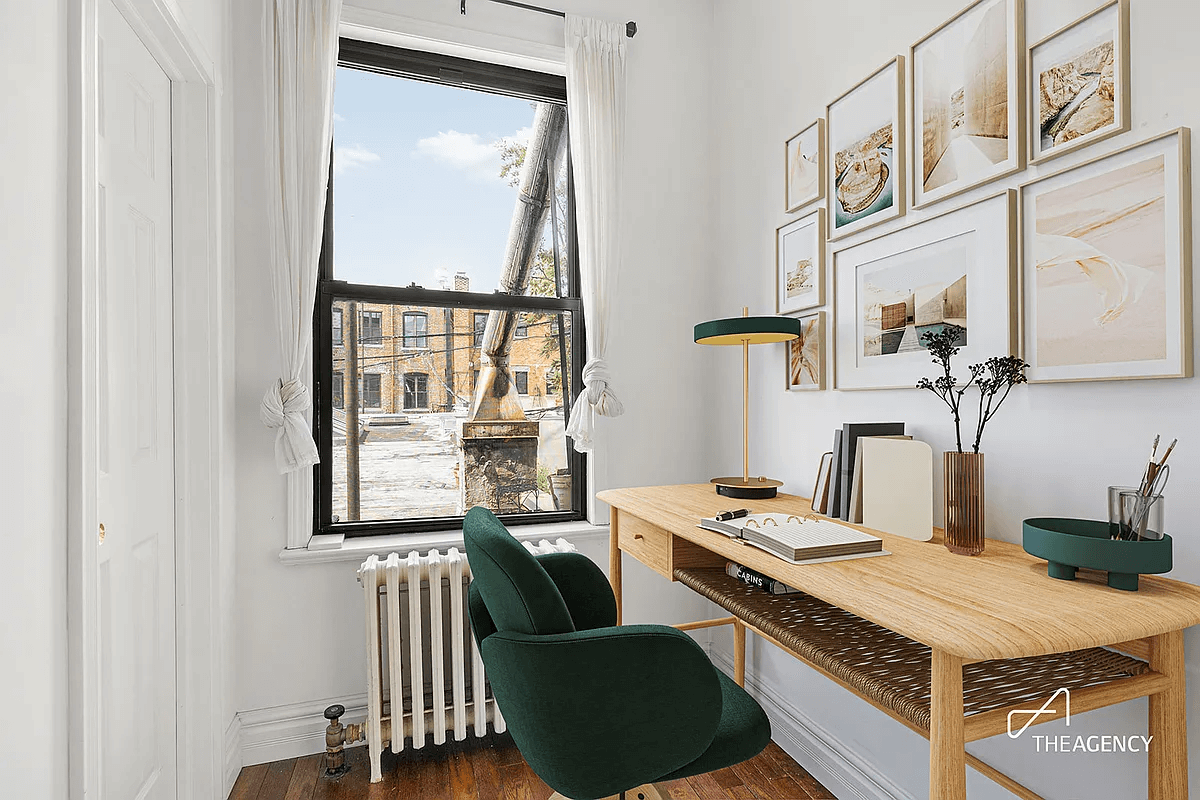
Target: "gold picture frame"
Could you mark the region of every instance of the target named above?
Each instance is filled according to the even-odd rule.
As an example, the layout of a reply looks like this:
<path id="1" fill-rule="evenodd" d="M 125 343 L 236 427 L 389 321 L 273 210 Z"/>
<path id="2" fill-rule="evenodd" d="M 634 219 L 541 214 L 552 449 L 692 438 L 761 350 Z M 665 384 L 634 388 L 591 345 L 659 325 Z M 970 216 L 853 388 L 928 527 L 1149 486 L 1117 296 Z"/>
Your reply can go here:
<path id="1" fill-rule="evenodd" d="M 817 312 L 797 318 L 802 325 L 800 339 L 785 341 L 785 388 L 789 391 L 821 391 L 827 388 L 827 336 L 826 311 Z M 815 370 L 815 379 L 810 383 L 803 382 L 803 375 L 808 374 L 810 378 Z M 795 363 L 798 355 L 795 351 L 798 342 L 801 349 L 799 356 L 799 364 Z M 802 379 L 797 383 L 797 376 Z"/>
<path id="2" fill-rule="evenodd" d="M 819 118 L 785 141 L 784 198 L 784 213 L 794 213 L 813 203 L 821 200 L 825 195 L 825 170 L 824 161 L 825 139 L 824 120 Z M 815 191 L 794 197 L 792 190 L 793 166 L 797 157 L 803 158 L 803 144 L 810 139 L 815 139 L 815 158 L 811 163 L 815 164 L 816 182 Z M 793 148 L 793 143 L 797 143 L 797 147 Z"/>
<path id="3" fill-rule="evenodd" d="M 1021 262 L 1019 289 L 1022 307 L 1022 353 L 1030 365 L 1027 373 L 1030 383 L 1186 378 L 1193 375 L 1192 288 L 1192 228 L 1190 130 L 1183 126 L 1019 185 L 1018 227 Z M 1127 327 L 1144 334 L 1151 326 L 1137 321 L 1142 318 L 1154 321 L 1153 284 L 1157 277 L 1156 244 L 1138 252 L 1139 239 L 1158 223 L 1151 217 L 1158 200 L 1150 195 L 1139 201 L 1137 192 L 1147 186 L 1156 155 L 1162 159 L 1162 265 L 1164 358 L 1095 361 L 1107 337 L 1128 349 L 1134 342 Z M 1053 316 L 1044 318 L 1051 324 L 1074 313 L 1091 318 L 1090 340 L 1073 346 L 1091 361 L 1069 362 L 1055 354 L 1042 361 L 1042 333 L 1038 316 L 1040 301 L 1038 285 L 1030 273 L 1057 267 L 1064 271 L 1054 283 L 1054 298 L 1044 298 Z M 1072 224 L 1081 210 L 1089 214 L 1087 230 L 1076 234 L 1051 227 Z M 1076 269 L 1093 286 L 1075 287 L 1071 295 L 1065 292 Z M 1045 338 L 1061 351 L 1070 341 L 1065 335 L 1051 333 Z M 1064 206 L 1051 211 L 1038 207 L 1038 200 L 1057 193 L 1050 201 Z M 1089 295 L 1096 298 L 1090 309 L 1078 309 Z M 1111 193 L 1106 194 L 1102 178 L 1111 177 Z M 1120 207 L 1104 209 L 1106 196 Z M 1143 261 L 1136 252 L 1154 254 Z M 1048 224 L 1038 228 L 1039 213 Z M 1107 209 L 1108 222 L 1097 214 Z M 1060 191 L 1078 187 L 1074 195 Z M 1066 204 L 1087 203 L 1084 209 Z M 1039 262 L 1038 249 L 1047 254 Z"/>
<path id="4" fill-rule="evenodd" d="M 812 212 L 778 227 L 775 232 L 775 314 L 792 314 L 824 305 L 826 296 L 825 223 L 825 209 L 817 208 Z M 808 268 L 812 277 L 813 289 L 798 296 L 798 300 L 790 301 L 785 288 L 789 282 L 784 256 L 788 238 L 796 237 L 796 247 L 800 255 L 810 255 Z M 809 236 L 813 236 L 811 242 L 802 241 Z"/>
<path id="5" fill-rule="evenodd" d="M 1021 171 L 1025 167 L 1026 147 L 1026 93 L 1025 0 L 974 0 L 970 4 L 912 45 L 907 56 L 911 89 L 908 108 L 912 129 L 910 146 L 911 182 L 910 204 L 913 209 L 924 208 Z M 925 151 L 927 128 L 925 99 L 921 91 L 925 86 L 925 76 L 917 71 L 930 64 L 922 50 L 933 47 L 940 39 L 949 39 L 953 33 L 963 37 L 960 27 L 974 21 L 982 31 L 985 25 L 996 25 L 989 17 L 1001 5 L 1003 10 L 1006 94 L 1005 137 L 1005 158 L 994 163 L 994 170 L 983 172 L 974 178 L 958 178 L 928 189 L 924 186 L 941 162 L 941 157 L 926 176 Z M 985 119 L 977 125 L 979 136 L 964 132 L 947 139 L 942 154 L 964 140 L 971 140 L 973 154 L 996 149 L 996 124 Z M 973 105 L 966 95 L 967 81 L 963 74 L 964 86 L 958 90 L 963 111 L 963 128 L 972 123 L 968 108 Z M 936 74 L 944 74 L 947 68 L 940 62 L 952 54 L 963 60 L 960 52 L 942 54 L 944 58 L 936 62 Z M 961 51 L 974 52 L 977 48 L 975 41 L 957 43 Z M 953 92 L 947 100 L 947 112 L 953 112 Z M 954 115 L 949 115 L 944 122 L 953 130 Z M 973 20 L 981 11 L 984 19 Z M 949 40 L 942 47 L 951 47 Z"/>
<path id="6" fill-rule="evenodd" d="M 1036 42 L 1028 48 L 1026 61 L 1028 140 L 1028 164 L 1037 165 L 1131 130 L 1129 31 L 1129 0 L 1111 0 Z M 1061 143 L 1045 149 L 1041 106 L 1041 67 L 1047 66 L 1038 62 L 1040 52 L 1048 51 L 1057 44 L 1060 52 L 1045 57 L 1055 62 L 1050 68 L 1061 69 L 1095 51 L 1098 47 L 1079 53 L 1079 44 L 1072 48 L 1067 38 L 1073 35 L 1079 36 L 1084 26 L 1102 24 L 1107 21 L 1113 22 L 1113 122 Z M 1078 100 L 1090 84 L 1089 80 L 1073 97 Z M 1060 60 L 1075 52 L 1075 58 L 1065 62 Z M 1063 107 L 1059 114 L 1074 105 L 1073 101 Z M 1076 106 L 1080 111 L 1090 96 Z M 1097 86 L 1091 93 L 1102 98 Z M 1106 15 L 1111 15 L 1111 20 L 1101 19 Z M 1076 83 L 1083 78 L 1078 77 L 1071 82 Z"/>
<path id="7" fill-rule="evenodd" d="M 830 241 L 855 234 L 870 227 L 902 217 L 905 212 L 907 189 L 905 173 L 906 152 L 905 99 L 905 57 L 897 55 L 827 105 L 825 119 L 826 192 L 829 200 L 828 228 Z M 840 145 L 850 147 L 866 142 L 873 134 L 869 130 L 876 122 L 854 119 L 845 123 L 852 132 L 849 139 L 842 135 L 837 115 L 848 112 L 846 105 L 867 92 L 880 95 L 893 94 L 887 101 L 887 111 L 891 112 L 892 133 L 891 164 L 881 160 L 888 173 L 878 191 L 867 196 L 865 206 L 846 213 L 853 218 L 839 225 L 838 221 L 840 208 L 838 172 L 836 166 Z M 890 180 L 890 204 L 871 210 L 880 199 Z M 875 97 L 858 100 L 870 108 Z M 861 117 L 866 109 L 855 108 Z M 888 71 L 895 72 L 890 79 L 886 78 Z M 883 131 L 884 125 L 876 131 Z"/>

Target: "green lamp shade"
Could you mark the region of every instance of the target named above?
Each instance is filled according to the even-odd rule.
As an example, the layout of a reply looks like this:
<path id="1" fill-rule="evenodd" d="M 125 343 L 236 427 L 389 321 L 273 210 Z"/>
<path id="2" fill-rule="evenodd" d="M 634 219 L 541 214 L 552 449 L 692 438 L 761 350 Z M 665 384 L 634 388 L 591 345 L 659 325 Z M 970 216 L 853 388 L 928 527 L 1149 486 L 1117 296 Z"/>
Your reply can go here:
<path id="1" fill-rule="evenodd" d="M 801 333 L 801 324 L 798 318 L 777 316 L 744 316 L 708 321 L 695 325 L 694 338 L 696 343 L 711 345 L 740 345 L 744 342 L 751 344 L 761 344 L 788 341 L 799 337 Z"/>

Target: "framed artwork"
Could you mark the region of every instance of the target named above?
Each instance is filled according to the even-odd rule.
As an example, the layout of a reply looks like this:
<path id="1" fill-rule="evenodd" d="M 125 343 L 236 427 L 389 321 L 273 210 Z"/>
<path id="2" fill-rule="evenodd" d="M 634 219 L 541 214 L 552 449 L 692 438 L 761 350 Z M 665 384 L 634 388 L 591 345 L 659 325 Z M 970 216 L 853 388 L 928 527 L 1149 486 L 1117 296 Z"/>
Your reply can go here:
<path id="1" fill-rule="evenodd" d="M 1024 308 L 1024 347 L 1029 379 L 1036 382 L 1181 377 L 1192 375 L 1190 259 L 1191 251 L 1190 148 L 1188 129 L 1182 128 L 1021 186 L 1022 289 Z"/>
<path id="2" fill-rule="evenodd" d="M 1015 240 L 1016 191 L 1010 190 L 834 253 L 835 295 L 835 389 L 911 388 L 935 368 L 921 336 L 953 326 L 959 328 L 960 363 L 975 363 L 1016 352 L 1018 344 L 1017 316 L 1015 312 L 1017 244 Z"/>
<path id="3" fill-rule="evenodd" d="M 818 312 L 807 316 L 800 317 L 801 329 L 800 338 L 786 342 L 786 388 L 790 391 L 822 390 L 826 388 L 825 325 L 825 312 Z"/>
<path id="4" fill-rule="evenodd" d="M 776 230 L 776 314 L 786 314 L 822 305 L 825 301 L 824 210 L 819 208 L 813 213 L 782 226 Z"/>
<path id="5" fill-rule="evenodd" d="M 829 222 L 830 238 L 835 239 L 900 216 L 904 213 L 904 58 L 898 56 L 827 106 L 827 185 L 829 192 Z"/>
<path id="6" fill-rule="evenodd" d="M 1127 0 L 1114 0 L 1032 45 L 1028 52 L 1030 140 L 1030 164 L 1037 164 L 1130 129 L 1129 9 Z"/>
<path id="7" fill-rule="evenodd" d="M 824 121 L 819 119 L 785 142 L 785 212 L 791 213 L 823 197 L 825 185 L 823 169 L 824 131 Z"/>
<path id="8" fill-rule="evenodd" d="M 914 207 L 924 206 L 1018 171 L 1023 167 L 1024 98 L 1024 0 L 978 0 L 912 46 L 909 59 L 912 76 L 911 120 L 914 127 L 912 150 Z"/>

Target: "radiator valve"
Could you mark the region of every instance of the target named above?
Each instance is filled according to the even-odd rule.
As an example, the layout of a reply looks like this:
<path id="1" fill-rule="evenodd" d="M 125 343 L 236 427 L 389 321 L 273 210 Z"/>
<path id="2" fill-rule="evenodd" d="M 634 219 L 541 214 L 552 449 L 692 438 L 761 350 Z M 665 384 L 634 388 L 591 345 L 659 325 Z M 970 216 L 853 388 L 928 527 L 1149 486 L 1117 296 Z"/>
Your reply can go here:
<path id="1" fill-rule="evenodd" d="M 345 714 L 345 707 L 339 704 L 335 704 L 325 708 L 324 717 L 330 722 L 326 729 L 326 776 L 341 776 L 350 770 L 345 761 L 344 744 L 353 743 L 365 738 L 364 726 L 358 724 L 342 725 L 339 718 Z"/>

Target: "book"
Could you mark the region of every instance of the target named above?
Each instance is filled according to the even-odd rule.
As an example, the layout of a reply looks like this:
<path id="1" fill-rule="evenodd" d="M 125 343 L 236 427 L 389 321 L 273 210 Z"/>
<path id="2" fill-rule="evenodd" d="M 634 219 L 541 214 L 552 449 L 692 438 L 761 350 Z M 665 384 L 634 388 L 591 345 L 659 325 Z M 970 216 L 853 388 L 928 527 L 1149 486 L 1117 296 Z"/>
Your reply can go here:
<path id="1" fill-rule="evenodd" d="M 835 431 L 833 442 L 830 483 L 827 506 L 825 512 L 829 516 L 834 517 L 838 516 L 837 511 L 840 507 L 839 477 L 842 454 L 842 441 L 843 431 L 839 429 Z"/>
<path id="2" fill-rule="evenodd" d="M 867 438 L 863 440 L 863 489 L 862 508 L 864 525 L 884 532 L 928 542 L 933 536 L 933 454 L 928 443 L 884 438 Z"/>
<path id="3" fill-rule="evenodd" d="M 871 437 L 860 437 L 857 442 L 857 446 L 851 483 L 850 500 L 850 512 L 847 521 L 856 524 L 863 524 L 862 502 L 863 496 L 863 464 L 864 460 L 863 453 L 864 442 L 871 438 L 882 438 L 912 440 L 911 435 L 903 435 L 899 436 Z"/>
<path id="4" fill-rule="evenodd" d="M 726 568 L 727 575 L 749 585 L 759 588 L 776 595 L 795 593 L 800 591 L 757 571 L 731 561 L 727 561 Z"/>
<path id="5" fill-rule="evenodd" d="M 725 521 L 708 518 L 701 519 L 700 527 L 743 540 L 777 556 L 793 562 L 878 553 L 882 553 L 882 539 L 830 520 L 781 514 L 751 514 L 744 517 Z"/>
<path id="6" fill-rule="evenodd" d="M 828 507 L 831 465 L 833 452 L 826 452 L 822 456 L 819 466 L 810 507 L 815 513 L 826 514 Z"/>
<path id="7" fill-rule="evenodd" d="M 841 456 L 838 475 L 838 501 L 830 515 L 849 521 L 851 484 L 854 466 L 854 459 L 857 453 L 857 440 L 863 436 L 880 436 L 901 435 L 905 434 L 904 423 L 845 423 L 842 430 L 841 443 Z"/>

